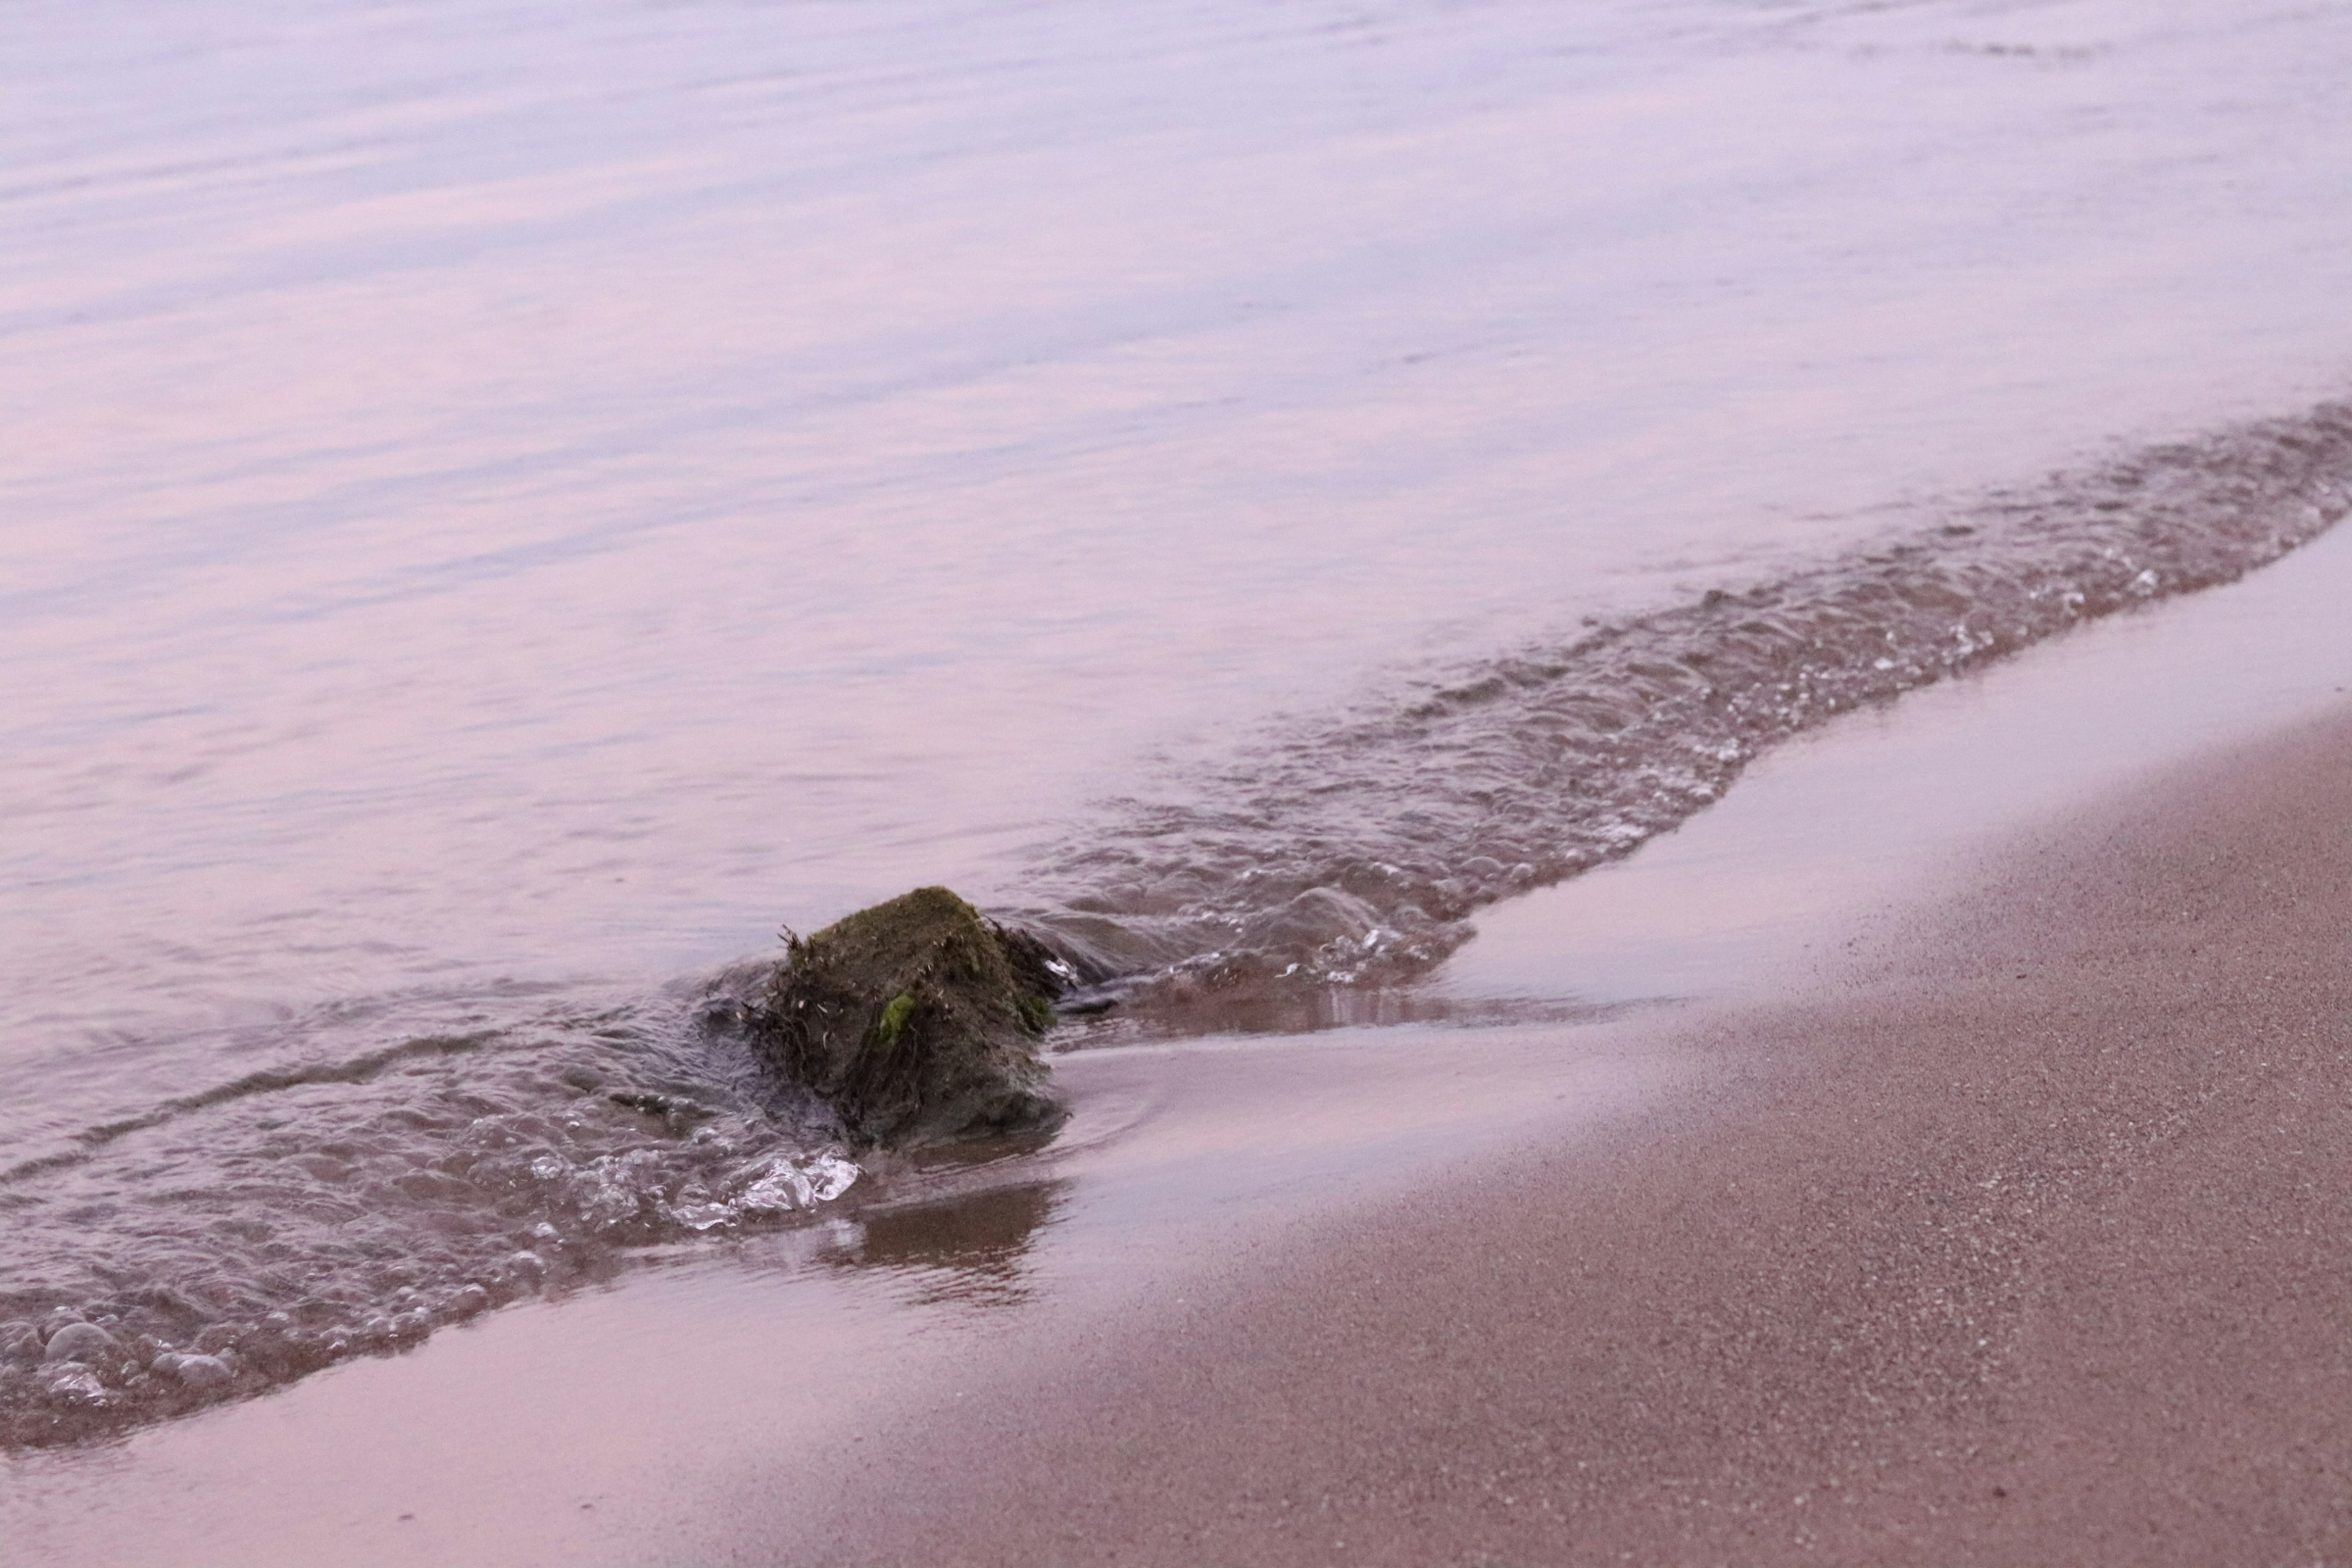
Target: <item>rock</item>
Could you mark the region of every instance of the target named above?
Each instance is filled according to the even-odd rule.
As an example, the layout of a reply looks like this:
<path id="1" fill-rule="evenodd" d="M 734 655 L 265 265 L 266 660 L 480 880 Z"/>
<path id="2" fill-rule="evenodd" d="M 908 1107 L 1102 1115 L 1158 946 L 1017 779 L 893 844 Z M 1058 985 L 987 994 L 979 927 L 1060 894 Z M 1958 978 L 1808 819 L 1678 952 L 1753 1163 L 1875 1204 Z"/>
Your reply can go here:
<path id="1" fill-rule="evenodd" d="M 793 937 L 754 1024 L 753 1040 L 773 1067 L 824 1100 L 854 1143 L 907 1144 L 1052 1128 L 1066 1116 L 1036 1047 L 1062 987 L 1051 953 L 1033 937 L 990 922 L 949 889 L 931 886 L 856 912 L 805 939 Z"/>
<path id="2" fill-rule="evenodd" d="M 79 1362 L 88 1363 L 117 1352 L 118 1343 L 112 1335 L 93 1323 L 75 1322 L 58 1328 L 48 1340 L 43 1358 L 46 1363 Z"/>
<path id="3" fill-rule="evenodd" d="M 39 1361 L 43 1353 L 43 1346 L 38 1329 L 31 1322 L 19 1319 L 0 1323 L 0 1358 L 23 1361 Z"/>

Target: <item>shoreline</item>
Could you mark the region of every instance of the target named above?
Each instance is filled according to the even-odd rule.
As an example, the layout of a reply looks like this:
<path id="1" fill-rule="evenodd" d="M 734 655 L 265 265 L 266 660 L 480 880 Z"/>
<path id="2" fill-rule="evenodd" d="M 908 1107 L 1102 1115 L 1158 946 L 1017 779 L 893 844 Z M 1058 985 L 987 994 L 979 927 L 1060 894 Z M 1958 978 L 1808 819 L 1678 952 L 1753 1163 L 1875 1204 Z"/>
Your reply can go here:
<path id="1" fill-rule="evenodd" d="M 1740 1029 L 1852 1028 L 1871 1005 L 1940 1017 L 2005 1005 L 1969 973 L 1920 969 L 1955 922 L 1986 925 L 1985 855 L 2025 876 L 2070 856 L 2088 886 L 2147 871 L 2155 839 L 2115 828 L 2263 776 L 2221 749 L 2343 707 L 2330 693 L 2352 641 L 2320 613 L 2352 574 L 2352 536 L 2339 536 L 2288 567 L 2111 626 L 1776 752 L 1724 804 L 1638 857 L 1520 905 L 1517 967 L 1488 965 L 1485 994 L 1507 998 L 1548 942 L 1554 998 L 1591 982 L 1584 932 L 1613 929 L 1630 942 L 1601 980 L 1643 980 L 1718 963 L 1731 978 L 1696 1004 L 1628 1009 L 1605 1022 L 1371 1027 L 1120 1047 L 1059 1058 L 1080 1115 L 1053 1148 L 800 1231 L 667 1253 L 606 1288 L 493 1313 L 401 1356 L 347 1363 L 265 1398 L 214 1409 L 100 1448 L 0 1460 L 0 1533 L 47 1563 L 299 1564 L 997 1562 L 1090 1561 L 1094 1543 L 1126 1541 L 1129 1561 L 1316 1561 L 1312 1540 L 1254 1536 L 1199 1553 L 1152 1531 L 1185 1523 L 1213 1542 L 1216 1521 L 1187 1516 L 1249 1450 L 1207 1417 L 1281 1389 L 1294 1458 L 1380 1430 L 1380 1412 L 1321 1407 L 1299 1369 L 1337 1368 L 1365 1389 L 1401 1366 L 1438 1379 L 1396 1396 L 1403 1409 L 1442 1409 L 1446 1388 L 1531 1386 L 1514 1342 L 1543 1320 L 1512 1312 L 1465 1338 L 1464 1305 L 1525 1303 L 1526 1284 L 1480 1269 L 1558 1245 L 1509 1228 L 1575 1182 L 1614 1180 L 1621 1237 L 1714 1157 L 1705 1140 L 1776 1095 L 1827 1094 L 1847 1076 L 1786 1077 L 1811 1046 L 1764 1057 Z M 1428 1478 L 1475 1476 L 1475 1440 L 1495 1424 L 1475 1411 L 1380 1450 L 1414 1505 L 1381 1529 L 1411 1563 L 1577 1559 L 1601 1548 L 1522 1536 L 1517 1489 L 1460 1511 Z M 1749 1536 L 1665 1535 L 1626 1498 L 1689 1474 L 1672 1450 L 1611 1442 L 1639 1460 L 1589 1524 L 1637 1556 L 1770 1561 Z M 1151 1455 L 1152 1433 L 1101 1432 L 1101 1407 L 1171 1408 L 1198 1398 L 1215 1451 L 1131 1460 L 1171 1488 L 1141 1501 L 1097 1467 L 1103 1452 Z M 989 1533 L 1009 1522 L 951 1503 L 980 1489 L 981 1462 L 1007 1467 L 999 1500 L 1096 1479 L 1046 1506 L 1085 1524 L 1086 1543 Z M 1833 1173 L 1864 1131 L 1899 1154 L 1906 1125 L 1864 1107 L 1801 1147 Z M 2049 1006 L 2068 1016 L 2094 1006 L 2116 976 L 2087 959 L 2049 977 Z M 954 1511 L 947 1540 L 886 1538 L 878 1510 L 914 1497 Z M 1151 1384 L 1190 1365 L 1240 1368 L 1245 1388 Z M 1848 936 L 1916 926 L 1860 972 Z M 1796 1552 L 1838 1560 L 1868 1510 Z M 1881 1518 L 1864 1556 L 1901 1558 L 1911 1547 Z M 1947 764 L 1994 739 L 2033 761 Z M 1391 1257 L 1382 1282 L 1343 1283 L 1346 1264 Z M 1013 1431 L 975 1428 L 970 1406 L 998 1403 Z M 1786 1449 L 1777 1407 L 1742 1416 Z M 1801 1358 L 1777 1374 L 1794 1400 L 1813 1374 Z M 1246 1503 L 1266 1464 L 1211 1500 Z M 2016 1083 L 1989 1083 L 1978 1100 L 2016 1110 Z M 2057 746 L 2092 708 L 2106 725 Z M 1653 1268 L 1650 1296 L 1691 1289 Z M 2014 765 L 2030 788 L 1987 791 Z M 1935 779 L 1939 796 L 1885 787 Z M 2051 1561 L 2048 1538 L 2017 1560 Z"/>
<path id="2" fill-rule="evenodd" d="M 2204 759 L 2021 840 L 1974 889 L 1922 914 L 1838 989 L 1715 1014 L 1696 1033 L 1747 1080 L 1739 1095 L 1507 1160 L 1476 1180 L 1356 1211 L 1121 1331 L 1045 1347 L 911 1430 L 875 1434 L 887 1460 L 848 1467 L 824 1522 L 768 1517 L 729 1561 L 779 1563 L 1703 1562 L 2275 1562 L 2332 1559 L 2352 1549 L 2352 1316 L 2339 1287 L 2352 1268 L 2352 1115 L 2340 1089 L 2352 1038 L 2352 984 L 2341 968 L 2352 902 L 2352 717 L 2340 710 L 2242 755 Z"/>
<path id="3" fill-rule="evenodd" d="M 2351 1094 L 2352 318 L 2341 310 L 2352 7 L 2038 3 L 1076 6 L 322 4 L 267 15 L 203 2 L 134 16 L 51 6 L 5 55 L 17 442 L 9 463 L 9 916 L 0 948 L 0 1568 L 1531 1568 L 1551 1563 L 2352 1562 Z M 1055 947 L 1056 1012 L 1016 1008 L 1071 1103 L 1066 1123 L 913 1147 L 767 1047 L 816 933 L 919 889 Z M 857 1043 L 917 1046 L 896 980 Z"/>

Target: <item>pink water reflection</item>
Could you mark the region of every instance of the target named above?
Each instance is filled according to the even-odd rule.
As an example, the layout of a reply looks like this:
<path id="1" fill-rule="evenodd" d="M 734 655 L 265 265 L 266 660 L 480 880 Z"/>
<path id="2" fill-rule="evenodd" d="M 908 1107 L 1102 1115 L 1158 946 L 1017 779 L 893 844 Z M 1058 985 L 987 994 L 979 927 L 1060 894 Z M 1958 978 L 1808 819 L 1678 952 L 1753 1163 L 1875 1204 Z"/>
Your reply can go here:
<path id="1" fill-rule="evenodd" d="M 2328 390 L 2352 346 L 2337 301 L 2352 217 L 2336 199 L 2350 27 L 2334 12 L 2250 24 L 2234 6 L 2054 4 L 1990 15 L 1938 4 L 1856 16 L 1701 4 L 1334 9 L 1205 0 L 1149 8 L 529 6 L 35 7 L 0 71 L 2 545 L 7 904 L 0 913 L 0 1035 L 10 1053 L 80 1049 L 99 1027 L 166 1039 L 184 1021 L 459 975 L 668 970 L 725 957 L 912 880 L 1016 886 L 1020 848 L 1149 773 L 1155 754 L 1212 750 L 1286 706 L 1328 704 L 1414 661 L 1744 572 L 1883 525 L 1904 497 L 2027 475 L 2116 437 L 2197 427 Z"/>

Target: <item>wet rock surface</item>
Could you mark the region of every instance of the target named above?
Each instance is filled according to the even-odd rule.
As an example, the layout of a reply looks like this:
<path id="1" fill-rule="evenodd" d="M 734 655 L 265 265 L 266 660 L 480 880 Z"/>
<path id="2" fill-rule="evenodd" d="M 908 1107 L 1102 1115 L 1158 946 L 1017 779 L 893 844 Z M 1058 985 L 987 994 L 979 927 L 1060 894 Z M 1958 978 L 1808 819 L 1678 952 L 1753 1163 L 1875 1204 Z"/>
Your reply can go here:
<path id="1" fill-rule="evenodd" d="M 1053 1018 L 1053 1001 L 1076 976 L 1034 937 L 988 921 L 950 889 L 929 886 L 855 913 L 805 939 L 788 935 L 789 952 L 754 1021 L 752 1035 L 770 1067 L 824 1102 L 853 1143 L 908 1145 L 1053 1127 L 1066 1116 L 1037 1045 Z"/>

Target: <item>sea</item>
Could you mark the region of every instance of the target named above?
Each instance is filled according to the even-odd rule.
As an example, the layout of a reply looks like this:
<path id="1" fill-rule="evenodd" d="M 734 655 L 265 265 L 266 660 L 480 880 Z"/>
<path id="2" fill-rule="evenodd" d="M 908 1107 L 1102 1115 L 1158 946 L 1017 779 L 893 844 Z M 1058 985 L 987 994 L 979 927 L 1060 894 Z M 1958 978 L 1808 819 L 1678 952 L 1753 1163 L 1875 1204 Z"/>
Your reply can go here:
<path id="1" fill-rule="evenodd" d="M 1705 811 L 1781 741 L 2290 555 L 2352 508 L 2352 7 L 2281 0 L 16 0 L 0 26 L 0 1445 L 113 1438 L 726 1237 L 812 1225 L 873 1171 L 773 1082 L 743 1033 L 781 942 L 914 885 L 942 884 L 1049 942 L 1085 981 L 1052 1049 L 1443 1014 L 1431 992 L 1487 912 L 1619 859 Z"/>

